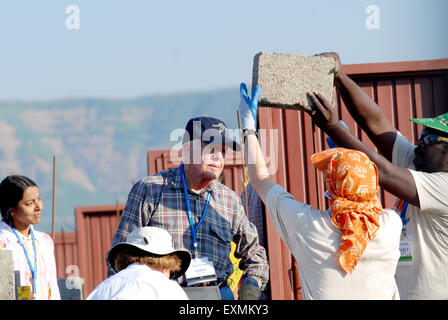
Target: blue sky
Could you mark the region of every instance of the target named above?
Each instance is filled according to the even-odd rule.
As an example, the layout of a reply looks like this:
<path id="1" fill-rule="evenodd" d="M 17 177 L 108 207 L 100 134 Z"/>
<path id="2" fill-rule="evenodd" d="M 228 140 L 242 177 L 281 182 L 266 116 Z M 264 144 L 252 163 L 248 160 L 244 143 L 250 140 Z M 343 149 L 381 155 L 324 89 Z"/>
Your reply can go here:
<path id="1" fill-rule="evenodd" d="M 237 87 L 241 81 L 251 82 L 253 56 L 260 51 L 291 53 L 309 55 L 324 51 L 338 51 L 344 63 L 359 63 L 448 58 L 448 43 L 446 33 L 448 29 L 448 1 L 444 0 L 315 0 L 311 1 L 215 0 L 158 0 L 154 1 L 134 0 L 45 0 L 33 1 L 15 0 L 0 3 L 0 100 L 34 100 L 76 97 L 127 98 L 155 94 Z M 79 10 L 79 30 L 71 30 L 66 27 L 66 7 L 76 5 Z M 379 10 L 380 29 L 367 30 L 365 23 L 369 16 L 365 8 L 374 4 Z"/>

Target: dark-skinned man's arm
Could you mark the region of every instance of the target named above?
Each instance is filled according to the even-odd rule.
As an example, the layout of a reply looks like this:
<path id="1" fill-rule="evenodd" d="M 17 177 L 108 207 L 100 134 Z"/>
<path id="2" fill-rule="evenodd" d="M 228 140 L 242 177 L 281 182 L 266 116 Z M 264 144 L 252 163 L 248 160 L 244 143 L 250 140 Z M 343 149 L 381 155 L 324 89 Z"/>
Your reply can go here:
<path id="1" fill-rule="evenodd" d="M 390 161 L 392 161 L 392 152 L 396 137 L 397 131 L 384 114 L 380 107 L 369 97 L 365 91 L 361 88 L 346 74 L 342 68 L 339 56 L 336 52 L 326 52 L 319 55 L 335 58 L 335 70 L 334 82 L 336 87 L 350 114 L 356 122 L 369 137 L 381 154 L 385 156 Z"/>
<path id="2" fill-rule="evenodd" d="M 338 121 L 336 108 L 318 93 L 308 93 L 315 105 L 314 108 L 302 106 L 303 110 L 311 116 L 314 123 L 326 133 L 333 141 L 337 146 L 345 148 L 358 150 L 364 152 L 377 166 L 380 185 L 386 190 L 413 205 L 419 207 L 420 205 L 417 190 L 414 179 L 411 173 L 408 169 L 401 168 L 393 164 L 383 156 L 363 143 L 348 130 L 344 128 L 342 124 Z"/>

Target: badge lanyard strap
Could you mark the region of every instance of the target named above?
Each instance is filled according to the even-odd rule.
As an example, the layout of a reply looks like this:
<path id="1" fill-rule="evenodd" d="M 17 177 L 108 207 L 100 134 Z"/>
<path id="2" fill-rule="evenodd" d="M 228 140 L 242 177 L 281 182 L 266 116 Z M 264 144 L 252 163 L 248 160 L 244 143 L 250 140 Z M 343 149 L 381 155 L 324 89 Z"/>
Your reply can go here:
<path id="1" fill-rule="evenodd" d="M 192 235 L 194 250 L 194 255 L 196 259 L 198 256 L 198 243 L 196 235 L 197 231 L 202 223 L 206 215 L 210 201 L 211 193 L 209 192 L 207 196 L 205 205 L 204 210 L 199 222 L 195 225 L 194 226 L 193 216 L 190 204 L 189 199 L 184 173 L 183 164 L 181 164 L 180 168 L 182 181 L 184 192 L 186 204 L 187 211 L 187 215 L 190 225 L 190 227 Z"/>
<path id="2" fill-rule="evenodd" d="M 19 235 L 17 231 L 13 226 L 12 229 L 24 251 L 33 279 L 33 299 L 35 299 L 36 295 L 37 274 L 37 259 L 36 246 L 34 234 L 32 228 L 30 228 L 30 231 L 32 239 L 33 244 L 34 256 L 34 269 L 32 266 L 29 256 L 25 247 L 21 240 Z"/>
<path id="3" fill-rule="evenodd" d="M 402 221 L 403 227 L 402 231 L 404 236 L 406 236 L 406 224 L 409 222 L 410 218 L 406 219 L 406 213 L 408 205 L 408 202 L 404 202 L 402 210 L 401 209 L 400 216 Z"/>

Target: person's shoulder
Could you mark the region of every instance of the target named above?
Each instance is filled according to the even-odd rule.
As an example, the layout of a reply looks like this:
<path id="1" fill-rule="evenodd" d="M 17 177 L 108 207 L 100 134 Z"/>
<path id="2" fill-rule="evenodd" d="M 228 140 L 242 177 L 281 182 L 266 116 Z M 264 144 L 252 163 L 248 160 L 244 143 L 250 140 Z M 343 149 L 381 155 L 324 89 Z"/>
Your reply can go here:
<path id="1" fill-rule="evenodd" d="M 172 168 L 174 169 L 166 170 L 162 171 L 156 174 L 147 176 L 143 178 L 136 183 L 134 185 L 132 189 L 131 193 L 137 194 L 144 197 L 148 196 L 152 194 L 158 194 L 159 190 L 166 184 L 170 182 L 176 176 L 177 172 L 177 168 Z"/>
<path id="2" fill-rule="evenodd" d="M 164 179 L 165 178 L 171 174 L 175 169 L 171 169 L 169 170 L 165 170 L 152 175 L 149 175 L 143 178 L 138 182 L 143 184 L 148 183 L 155 183 L 163 181 Z"/>
<path id="3" fill-rule="evenodd" d="M 123 283 L 119 277 L 115 277 L 116 275 L 115 273 L 114 275 L 107 278 L 97 285 L 87 297 L 86 300 L 106 300 L 111 299 L 111 293 L 113 293 L 119 291 L 119 289 L 124 287 Z"/>
<path id="4" fill-rule="evenodd" d="M 10 242 L 15 240 L 15 237 L 10 228 L 4 221 L 1 221 L 0 224 L 0 250 L 6 248 Z"/>
<path id="5" fill-rule="evenodd" d="M 44 232 L 33 229 L 36 240 L 40 241 L 44 243 L 49 246 L 54 246 L 54 242 L 51 236 L 48 234 Z"/>
<path id="6" fill-rule="evenodd" d="M 4 222 L 6 221 L 1 221 L 0 224 L 0 234 L 5 234 L 9 232 L 10 232 L 10 226 L 6 223 Z"/>
<path id="7" fill-rule="evenodd" d="M 448 172 L 430 172 L 432 173 L 410 170 L 415 182 L 420 202 L 419 211 L 417 212 L 425 213 L 429 213 L 433 216 L 448 216 L 448 195 Z"/>
<path id="8" fill-rule="evenodd" d="M 308 204 L 298 201 L 295 197 L 279 184 L 275 184 L 267 191 L 266 200 L 266 204 L 269 206 L 277 206 L 280 202 L 284 201 L 288 201 L 288 202 L 290 206 L 296 204 L 300 206 L 304 206 L 302 205 L 308 206 Z"/>
<path id="9" fill-rule="evenodd" d="M 417 148 L 416 147 L 416 145 L 410 141 L 410 140 L 399 131 L 396 131 L 396 137 L 395 135 L 394 145 L 403 145 L 413 149 Z"/>
<path id="10" fill-rule="evenodd" d="M 0 239 L 1 239 L 5 238 L 8 232 L 8 230 L 9 226 L 3 221 L 1 221 L 0 224 Z"/>
<path id="11" fill-rule="evenodd" d="M 229 199 L 232 203 L 238 206 L 242 206 L 240 196 L 237 195 L 236 192 L 229 187 L 215 180 L 212 185 L 212 189 L 215 194 L 219 197 L 225 197 Z"/>
<path id="12" fill-rule="evenodd" d="M 178 168 L 171 168 L 173 169 L 166 170 L 156 173 L 157 174 L 147 176 L 138 181 L 137 184 L 144 185 L 150 185 L 155 184 L 159 185 L 165 183 L 166 179 L 170 180 L 174 178 L 178 173 Z"/>
<path id="13" fill-rule="evenodd" d="M 413 170 L 411 169 L 410 171 L 413 176 L 416 183 L 421 184 L 428 184 L 428 185 L 433 187 L 437 186 L 438 189 L 447 189 L 448 191 L 448 172 L 441 171 L 435 172 L 428 172 Z"/>
<path id="14" fill-rule="evenodd" d="M 212 184 L 212 188 L 216 190 L 224 191 L 233 194 L 237 195 L 236 194 L 231 188 L 220 182 L 216 180 L 214 180 Z"/>
<path id="15" fill-rule="evenodd" d="M 431 172 L 418 171 L 420 174 L 429 176 L 437 178 L 440 178 L 445 180 L 448 176 L 448 172 L 443 171 Z"/>

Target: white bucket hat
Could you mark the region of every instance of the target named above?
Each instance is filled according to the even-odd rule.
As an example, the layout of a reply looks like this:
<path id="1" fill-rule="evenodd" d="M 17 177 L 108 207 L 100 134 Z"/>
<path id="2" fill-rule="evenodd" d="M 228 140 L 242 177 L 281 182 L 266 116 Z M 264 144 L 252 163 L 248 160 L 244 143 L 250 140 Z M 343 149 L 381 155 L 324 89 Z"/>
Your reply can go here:
<path id="1" fill-rule="evenodd" d="M 156 227 L 149 227 L 141 227 L 136 229 L 128 235 L 127 239 L 123 242 L 115 244 L 110 250 L 108 257 L 109 262 L 115 271 L 115 258 L 120 249 L 126 246 L 133 246 L 145 252 L 157 255 L 163 256 L 174 253 L 181 259 L 181 270 L 173 274 L 171 278 L 176 278 L 185 273 L 189 266 L 191 259 L 191 254 L 186 250 L 181 249 L 175 250 L 172 244 L 172 236 L 166 230 Z"/>

